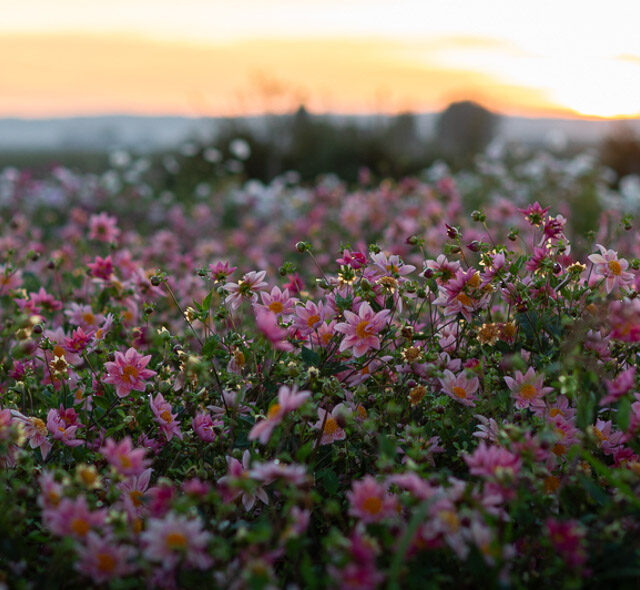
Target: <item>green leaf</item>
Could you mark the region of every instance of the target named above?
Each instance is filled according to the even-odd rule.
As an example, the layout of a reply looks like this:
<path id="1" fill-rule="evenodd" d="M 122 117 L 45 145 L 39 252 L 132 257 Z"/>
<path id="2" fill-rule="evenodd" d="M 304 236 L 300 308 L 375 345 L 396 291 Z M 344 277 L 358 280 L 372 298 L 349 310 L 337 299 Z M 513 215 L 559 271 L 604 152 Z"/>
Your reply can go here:
<path id="1" fill-rule="evenodd" d="M 220 340 L 217 335 L 213 334 L 207 339 L 202 347 L 201 355 L 206 358 L 211 358 L 215 356 L 222 350 L 223 350 L 220 344 Z"/>
<path id="2" fill-rule="evenodd" d="M 319 367 L 321 360 L 320 355 L 316 352 L 306 347 L 302 347 L 301 353 L 300 355 L 303 362 L 308 366 Z"/>
<path id="3" fill-rule="evenodd" d="M 320 471 L 317 476 L 319 481 L 323 484 L 323 486 L 327 492 L 331 495 L 335 495 L 338 491 L 339 487 L 339 482 L 337 474 L 331 469 L 325 469 Z"/>
<path id="4" fill-rule="evenodd" d="M 630 422 L 631 400 L 628 397 L 624 397 L 620 402 L 618 406 L 617 419 L 617 424 L 621 431 L 625 431 L 628 429 Z"/>

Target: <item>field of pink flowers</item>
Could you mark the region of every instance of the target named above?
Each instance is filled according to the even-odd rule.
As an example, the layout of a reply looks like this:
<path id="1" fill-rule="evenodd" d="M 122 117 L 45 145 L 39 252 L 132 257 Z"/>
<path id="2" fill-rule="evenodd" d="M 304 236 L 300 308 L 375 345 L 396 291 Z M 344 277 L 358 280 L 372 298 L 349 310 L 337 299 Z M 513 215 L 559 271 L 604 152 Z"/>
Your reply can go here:
<path id="1" fill-rule="evenodd" d="M 44 179 L 11 168 L 0 172 L 0 315 L 0 588 L 155 588 L 306 589 L 433 588 L 638 587 L 640 577 L 640 397 L 636 367 L 640 338 L 640 239 L 627 212 L 634 204 L 608 187 L 598 168 L 583 159 L 561 160 L 543 154 L 508 163 L 506 157 L 482 160 L 476 169 L 453 175 L 439 165 L 419 179 L 374 182 L 363 172 L 359 186 L 349 188 L 330 176 L 304 188 L 290 174 L 266 186 L 232 181 L 198 188 L 190 200 L 156 188 L 135 162 L 95 177 L 55 167 Z M 583 207 L 596 202 L 604 214 L 585 221 Z"/>

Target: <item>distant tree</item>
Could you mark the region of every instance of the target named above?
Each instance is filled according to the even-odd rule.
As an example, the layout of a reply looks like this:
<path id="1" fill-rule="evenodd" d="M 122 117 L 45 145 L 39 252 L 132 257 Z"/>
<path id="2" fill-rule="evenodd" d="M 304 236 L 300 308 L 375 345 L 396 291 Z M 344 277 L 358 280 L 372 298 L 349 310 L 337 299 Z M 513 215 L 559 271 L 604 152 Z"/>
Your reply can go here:
<path id="1" fill-rule="evenodd" d="M 600 156 L 602 163 L 615 171 L 619 179 L 630 174 L 640 174 L 640 140 L 632 128 L 627 125 L 622 124 L 615 129 L 612 134 L 605 138 L 600 149 Z"/>
<path id="2" fill-rule="evenodd" d="M 499 122 L 498 116 L 477 103 L 470 101 L 463 101 L 450 104 L 439 117 L 436 127 L 436 135 L 438 146 L 445 155 L 458 159 L 464 159 L 482 150 L 493 138 Z"/>

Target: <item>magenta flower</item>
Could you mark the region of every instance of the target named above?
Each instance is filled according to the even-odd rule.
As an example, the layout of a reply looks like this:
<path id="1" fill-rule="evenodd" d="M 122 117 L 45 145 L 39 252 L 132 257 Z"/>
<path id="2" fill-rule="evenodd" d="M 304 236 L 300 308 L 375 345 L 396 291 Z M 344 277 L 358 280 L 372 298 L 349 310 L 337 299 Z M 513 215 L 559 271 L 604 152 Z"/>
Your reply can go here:
<path id="1" fill-rule="evenodd" d="M 126 436 L 120 443 L 116 443 L 112 438 L 107 438 L 104 444 L 100 449 L 100 452 L 105 458 L 121 475 L 128 476 L 136 476 L 141 474 L 146 468 L 151 461 L 145 459 L 146 448 L 134 448 L 130 437 Z"/>
<path id="2" fill-rule="evenodd" d="M 101 279 L 107 281 L 110 279 L 113 273 L 113 264 L 111 256 L 104 258 L 97 256 L 93 262 L 87 264 L 90 271 L 90 275 L 95 278 Z"/>
<path id="3" fill-rule="evenodd" d="M 135 349 L 131 347 L 123 354 L 116 350 L 115 357 L 114 361 L 105 363 L 105 367 L 107 371 L 107 375 L 103 380 L 104 383 L 111 384 L 115 386 L 117 396 L 121 398 L 126 397 L 132 390 L 139 391 L 144 391 L 146 387 L 145 379 L 146 380 L 156 375 L 155 371 L 145 368 L 151 359 L 150 355 L 144 356 L 138 353 Z"/>
<path id="4" fill-rule="evenodd" d="M 110 216 L 106 213 L 102 212 L 103 213 L 91 215 L 89 219 L 89 239 L 105 242 L 114 242 L 119 238 L 120 231 L 117 227 L 117 221 L 115 217 Z"/>
<path id="5" fill-rule="evenodd" d="M 567 521 L 560 521 L 549 517 L 546 522 L 549 537 L 554 548 L 560 554 L 570 567 L 577 568 L 586 562 L 587 556 L 583 546 L 584 532 L 580 524 L 576 521 L 571 520 Z"/>
<path id="6" fill-rule="evenodd" d="M 516 403 L 516 407 L 520 409 L 533 408 L 538 408 L 544 406 L 543 397 L 554 389 L 550 387 L 543 387 L 544 375 L 536 375 L 533 367 L 529 367 L 526 373 L 516 370 L 514 378 L 507 376 L 504 379 Z"/>
<path id="7" fill-rule="evenodd" d="M 82 544 L 77 545 L 76 550 L 78 557 L 75 567 L 78 572 L 92 579 L 95 584 L 102 584 L 110 580 L 131 574 L 134 569 L 130 562 L 135 557 L 136 553 L 132 546 L 118 545 L 114 540 L 107 537 L 101 537 L 90 530 Z"/>
<path id="8" fill-rule="evenodd" d="M 227 261 L 219 261 L 214 264 L 209 264 L 209 273 L 211 280 L 216 281 L 223 281 L 235 271 L 238 267 L 231 267 Z"/>
<path id="9" fill-rule="evenodd" d="M 519 457 L 502 447 L 495 445 L 488 447 L 482 440 L 472 455 L 465 454 L 464 459 L 468 466 L 471 474 L 486 477 L 503 477 L 506 475 L 513 477 L 519 473 L 521 466 L 521 461 Z"/>
<path id="10" fill-rule="evenodd" d="M 150 406 L 161 429 L 169 442 L 172 439 L 174 435 L 181 440 L 183 437 L 182 433 L 179 427 L 179 422 L 175 420 L 177 414 L 173 414 L 171 406 L 164 398 L 161 393 L 158 393 L 154 399 L 150 394 Z"/>
<path id="11" fill-rule="evenodd" d="M 374 312 L 369 303 L 365 302 L 360 305 L 358 313 L 356 314 L 348 310 L 344 311 L 345 322 L 337 323 L 334 330 L 345 335 L 340 344 L 339 351 L 351 349 L 356 357 L 360 357 L 368 351 L 372 349 L 378 350 L 380 347 L 380 341 L 378 334 L 387 323 L 390 310 L 384 309 L 376 313 Z"/>
<path id="12" fill-rule="evenodd" d="M 631 390 L 635 383 L 636 366 L 632 366 L 618 374 L 616 378 L 612 380 L 604 379 L 608 394 L 600 400 L 600 404 L 601 406 L 613 403 L 619 399 Z"/>
<path id="13" fill-rule="evenodd" d="M 304 391 L 298 392 L 296 384 L 291 388 L 284 385 L 280 387 L 278 394 L 278 401 L 270 406 L 266 418 L 257 422 L 250 431 L 248 438 L 252 440 L 258 439 L 263 444 L 267 444 L 273 430 L 283 419 L 287 414 L 299 408 L 311 395 L 309 391 Z"/>
<path id="14" fill-rule="evenodd" d="M 278 324 L 277 316 L 273 313 L 265 309 L 254 306 L 255 317 L 256 321 L 256 326 L 269 342 L 273 345 L 274 349 L 286 352 L 291 352 L 294 348 L 286 339 L 288 335 L 287 330 Z"/>
<path id="15" fill-rule="evenodd" d="M 155 518 L 149 519 L 146 530 L 141 534 L 141 540 L 144 548 L 143 552 L 145 557 L 151 561 L 160 562 L 164 570 L 173 569 L 182 559 L 187 566 L 199 569 L 206 569 L 212 564 L 212 560 L 207 554 L 207 546 L 211 537 L 210 533 L 202 530 L 202 521 L 198 518 L 191 519 L 169 512 L 163 519 Z"/>
<path id="16" fill-rule="evenodd" d="M 192 420 L 192 427 L 196 435 L 204 442 L 214 442 L 216 435 L 214 427 L 223 425 L 222 421 L 214 421 L 208 412 L 198 412 Z"/>
<path id="17" fill-rule="evenodd" d="M 443 392 L 453 399 L 462 404 L 467 406 L 474 407 L 477 400 L 475 393 L 479 387 L 479 380 L 475 375 L 471 378 L 467 377 L 466 372 L 462 371 L 456 375 L 446 368 L 443 373 L 443 378 L 439 379 Z"/>
<path id="18" fill-rule="evenodd" d="M 47 428 L 54 439 L 62 441 L 66 446 L 75 447 L 83 444 L 82 440 L 76 438 L 76 430 L 83 425 L 79 423 L 72 422 L 66 419 L 67 414 L 52 407 L 49 411 L 47 417 Z"/>
<path id="19" fill-rule="evenodd" d="M 66 498 L 61 499 L 57 505 L 50 506 L 43 511 L 43 520 L 46 527 L 54 534 L 60 536 L 69 535 L 79 540 L 83 540 L 92 528 L 102 526 L 106 518 L 107 510 L 103 509 L 95 511 L 91 511 L 88 506 L 84 496 L 80 496 L 73 500 Z"/>
<path id="20" fill-rule="evenodd" d="M 350 503 L 349 514 L 359 519 L 365 524 L 378 522 L 395 514 L 397 510 L 397 501 L 394 495 L 388 493 L 386 487 L 380 484 L 371 476 L 367 475 L 361 481 L 353 481 L 352 490 L 347 493 L 347 497 Z"/>

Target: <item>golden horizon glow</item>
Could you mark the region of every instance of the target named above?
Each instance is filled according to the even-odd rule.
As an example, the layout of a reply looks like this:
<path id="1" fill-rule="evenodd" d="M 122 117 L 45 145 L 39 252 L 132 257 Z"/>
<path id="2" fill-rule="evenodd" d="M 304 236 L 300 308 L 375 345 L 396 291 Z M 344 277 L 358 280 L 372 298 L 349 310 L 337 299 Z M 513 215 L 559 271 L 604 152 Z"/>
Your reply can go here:
<path id="1" fill-rule="evenodd" d="M 577 1 L 486 0 L 483 4 L 466 0 L 312 0 L 302 3 L 292 0 L 182 0 L 115 0 L 101 6 L 81 0 L 30 0 L 7 0 L 9 7 L 0 25 L 0 116 L 62 116 L 119 113 L 206 116 L 229 116 L 292 111 L 303 102 L 311 111 L 352 114 L 438 111 L 454 100 L 473 99 L 498 112 L 515 115 L 586 118 L 616 118 L 637 116 L 640 111 L 640 39 L 634 28 L 640 9 L 623 0 L 609 0 L 606 12 Z"/>

